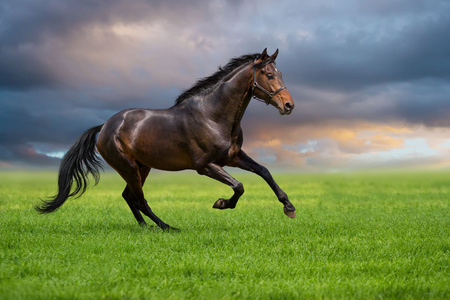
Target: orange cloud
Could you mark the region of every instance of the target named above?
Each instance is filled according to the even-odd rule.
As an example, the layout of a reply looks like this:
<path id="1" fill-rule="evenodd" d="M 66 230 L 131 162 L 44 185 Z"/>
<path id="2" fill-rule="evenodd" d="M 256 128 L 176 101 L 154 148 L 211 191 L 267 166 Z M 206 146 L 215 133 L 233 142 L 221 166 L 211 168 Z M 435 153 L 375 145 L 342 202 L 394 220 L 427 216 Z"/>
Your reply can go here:
<path id="1" fill-rule="evenodd" d="M 252 133 L 252 138 L 246 141 L 244 149 L 258 160 L 267 162 L 279 167 L 296 168 L 301 170 L 322 169 L 333 169 L 371 167 L 376 167 L 380 165 L 393 166 L 397 165 L 406 166 L 441 167 L 449 165 L 450 159 L 450 128 L 433 129 L 422 127 L 410 127 L 371 123 L 349 123 L 338 124 L 334 126 L 326 124 L 322 125 L 291 126 L 287 129 L 280 130 L 271 124 L 268 128 L 259 127 L 257 131 Z"/>

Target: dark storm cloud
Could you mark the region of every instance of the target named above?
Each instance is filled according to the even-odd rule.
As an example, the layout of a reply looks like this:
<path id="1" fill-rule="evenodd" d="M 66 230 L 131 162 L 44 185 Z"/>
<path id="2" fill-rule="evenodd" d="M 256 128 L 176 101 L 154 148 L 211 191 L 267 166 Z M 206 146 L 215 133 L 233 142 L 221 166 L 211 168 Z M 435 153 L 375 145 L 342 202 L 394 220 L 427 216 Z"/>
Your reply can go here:
<path id="1" fill-rule="evenodd" d="M 450 14 L 438 16 L 438 20 L 418 20 L 412 24 L 407 25 L 400 30 L 394 30 L 381 40 L 363 31 L 349 32 L 338 38 L 331 32 L 316 32 L 321 37 L 313 41 L 300 41 L 289 50 L 291 58 L 296 57 L 298 64 L 290 64 L 289 73 L 297 75 L 294 77 L 304 84 L 322 88 L 342 90 L 350 90 L 359 89 L 378 84 L 417 80 L 428 78 L 450 79 L 450 39 L 446 38 L 450 35 Z"/>
<path id="2" fill-rule="evenodd" d="M 382 0 L 358 2 L 342 1 L 334 3 L 327 1 L 259 1 L 258 5 L 250 1 L 125 1 L 121 0 L 101 1 L 20 1 L 2 1 L 0 8 L 0 161 L 47 164 L 57 160 L 40 152 L 63 151 L 87 128 L 100 124 L 119 110 L 129 107 L 163 108 L 171 105 L 178 94 L 200 77 L 209 75 L 233 56 L 260 51 L 267 46 L 271 52 L 280 47 L 278 66 L 296 103 L 295 115 L 283 119 L 275 111 L 257 103 L 251 103 L 245 119 L 244 127 L 255 133 L 267 126 L 293 127 L 305 124 L 327 124 L 343 120 L 449 127 L 450 99 L 450 5 L 448 1 L 419 1 Z M 268 122 L 260 124 L 261 117 Z"/>
<path id="3" fill-rule="evenodd" d="M 76 31 L 82 26 L 89 24 L 107 24 L 117 22 L 139 22 L 143 21 L 153 23 L 162 20 L 181 24 L 191 21 L 197 17 L 204 19 L 208 16 L 208 8 L 217 1 L 207 1 L 195 0 L 186 2 L 171 0 L 135 0 L 131 5 L 128 1 L 118 0 L 101 1 L 91 0 L 65 1 L 49 0 L 44 3 L 34 0 L 5 0 L 0 5 L 0 16 L 2 27 L 0 36 L 3 43 L 16 46 L 25 43 L 35 44 L 46 38 L 63 36 Z M 204 10 L 198 9 L 200 5 Z M 233 4 L 239 4 L 235 0 Z"/>
<path id="4" fill-rule="evenodd" d="M 290 36 L 289 40 L 293 41 L 289 50 L 290 62 L 295 59 L 298 63 L 290 64 L 289 72 L 302 83 L 322 88 L 333 88 L 341 90 L 353 90 L 377 84 L 416 80 L 426 78 L 433 78 L 450 79 L 450 18 L 450 3 L 442 1 L 427 1 L 427 5 L 422 1 L 404 2 L 394 1 L 390 4 L 384 1 L 376 5 L 372 2 L 364 2 L 366 6 L 347 11 L 342 21 L 342 11 L 334 11 L 337 15 L 325 22 L 323 18 L 311 29 L 307 36 L 297 38 Z"/>
<path id="5" fill-rule="evenodd" d="M 47 86 L 51 87 L 70 83 L 63 79 L 64 75 L 61 70 L 66 57 L 60 53 L 68 39 L 83 36 L 86 28 L 106 26 L 113 24 L 137 24 L 144 23 L 152 25 L 158 23 L 182 27 L 196 22 L 211 23 L 218 19 L 210 11 L 217 1 L 205 1 L 199 0 L 186 2 L 157 0 L 148 1 L 142 0 L 131 3 L 122 0 L 100 1 L 87 0 L 75 1 L 67 1 L 49 0 L 44 3 L 37 1 L 17 0 L 19 1 L 3 1 L 0 6 L 0 87 L 4 88 L 21 89 Z M 239 7 L 239 1 L 222 2 L 224 9 Z"/>

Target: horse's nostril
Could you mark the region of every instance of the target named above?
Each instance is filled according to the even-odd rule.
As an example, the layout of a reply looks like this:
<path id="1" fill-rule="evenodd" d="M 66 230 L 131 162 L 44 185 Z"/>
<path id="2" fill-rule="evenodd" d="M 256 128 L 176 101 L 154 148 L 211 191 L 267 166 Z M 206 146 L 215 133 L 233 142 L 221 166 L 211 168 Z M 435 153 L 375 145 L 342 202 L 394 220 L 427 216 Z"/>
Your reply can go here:
<path id="1" fill-rule="evenodd" d="M 285 109 L 289 111 L 293 109 L 293 104 L 289 103 L 291 102 L 286 102 L 285 105 Z"/>

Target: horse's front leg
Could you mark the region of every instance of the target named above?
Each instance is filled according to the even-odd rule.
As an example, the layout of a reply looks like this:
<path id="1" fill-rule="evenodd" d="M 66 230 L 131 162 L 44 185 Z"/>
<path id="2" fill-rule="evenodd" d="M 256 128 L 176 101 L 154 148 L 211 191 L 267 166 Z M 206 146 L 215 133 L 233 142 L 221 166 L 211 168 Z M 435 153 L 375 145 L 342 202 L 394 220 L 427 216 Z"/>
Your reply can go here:
<path id="1" fill-rule="evenodd" d="M 230 166 L 237 167 L 257 174 L 263 178 L 267 182 L 274 192 L 278 199 L 284 206 L 284 212 L 288 217 L 292 218 L 296 218 L 295 208 L 289 200 L 287 195 L 277 184 L 272 177 L 268 169 L 261 165 L 256 162 L 247 155 L 244 151 L 240 150 L 238 154 L 229 165 Z"/>
<path id="2" fill-rule="evenodd" d="M 238 181 L 226 172 L 223 168 L 216 164 L 210 163 L 204 168 L 196 171 L 200 174 L 205 175 L 219 181 L 230 186 L 234 192 L 233 196 L 228 200 L 220 198 L 214 203 L 213 208 L 220 209 L 228 209 L 226 208 L 234 209 L 240 197 L 244 192 L 244 189 L 242 183 Z"/>

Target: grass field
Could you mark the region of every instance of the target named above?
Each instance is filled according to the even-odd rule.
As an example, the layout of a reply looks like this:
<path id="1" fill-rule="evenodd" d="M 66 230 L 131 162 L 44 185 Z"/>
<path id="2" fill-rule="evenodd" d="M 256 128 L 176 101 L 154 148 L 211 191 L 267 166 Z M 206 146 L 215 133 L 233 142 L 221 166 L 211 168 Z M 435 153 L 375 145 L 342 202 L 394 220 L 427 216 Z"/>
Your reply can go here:
<path id="1" fill-rule="evenodd" d="M 45 216 L 38 215 L 33 208 L 39 197 L 54 194 L 56 186 L 56 172 L 0 172 L 0 299 L 292 299 L 421 299 L 450 299 L 450 272 L 449 263 L 450 241 L 450 173 L 440 172 L 416 173 L 296 175 L 288 174 L 274 174 L 275 178 L 297 208 L 297 219 L 290 219 L 283 215 L 282 207 L 263 180 L 252 174 L 236 173 L 235 177 L 244 183 L 246 190 L 236 209 L 223 211 L 213 210 L 212 205 L 217 198 L 231 195 L 231 188 L 191 172 L 150 174 L 145 191 L 151 207 L 161 219 L 183 231 L 165 233 L 152 227 L 140 228 L 121 195 L 124 185 L 116 173 L 104 173 L 98 186 L 89 189 L 81 198 L 67 201 L 59 211 Z"/>

